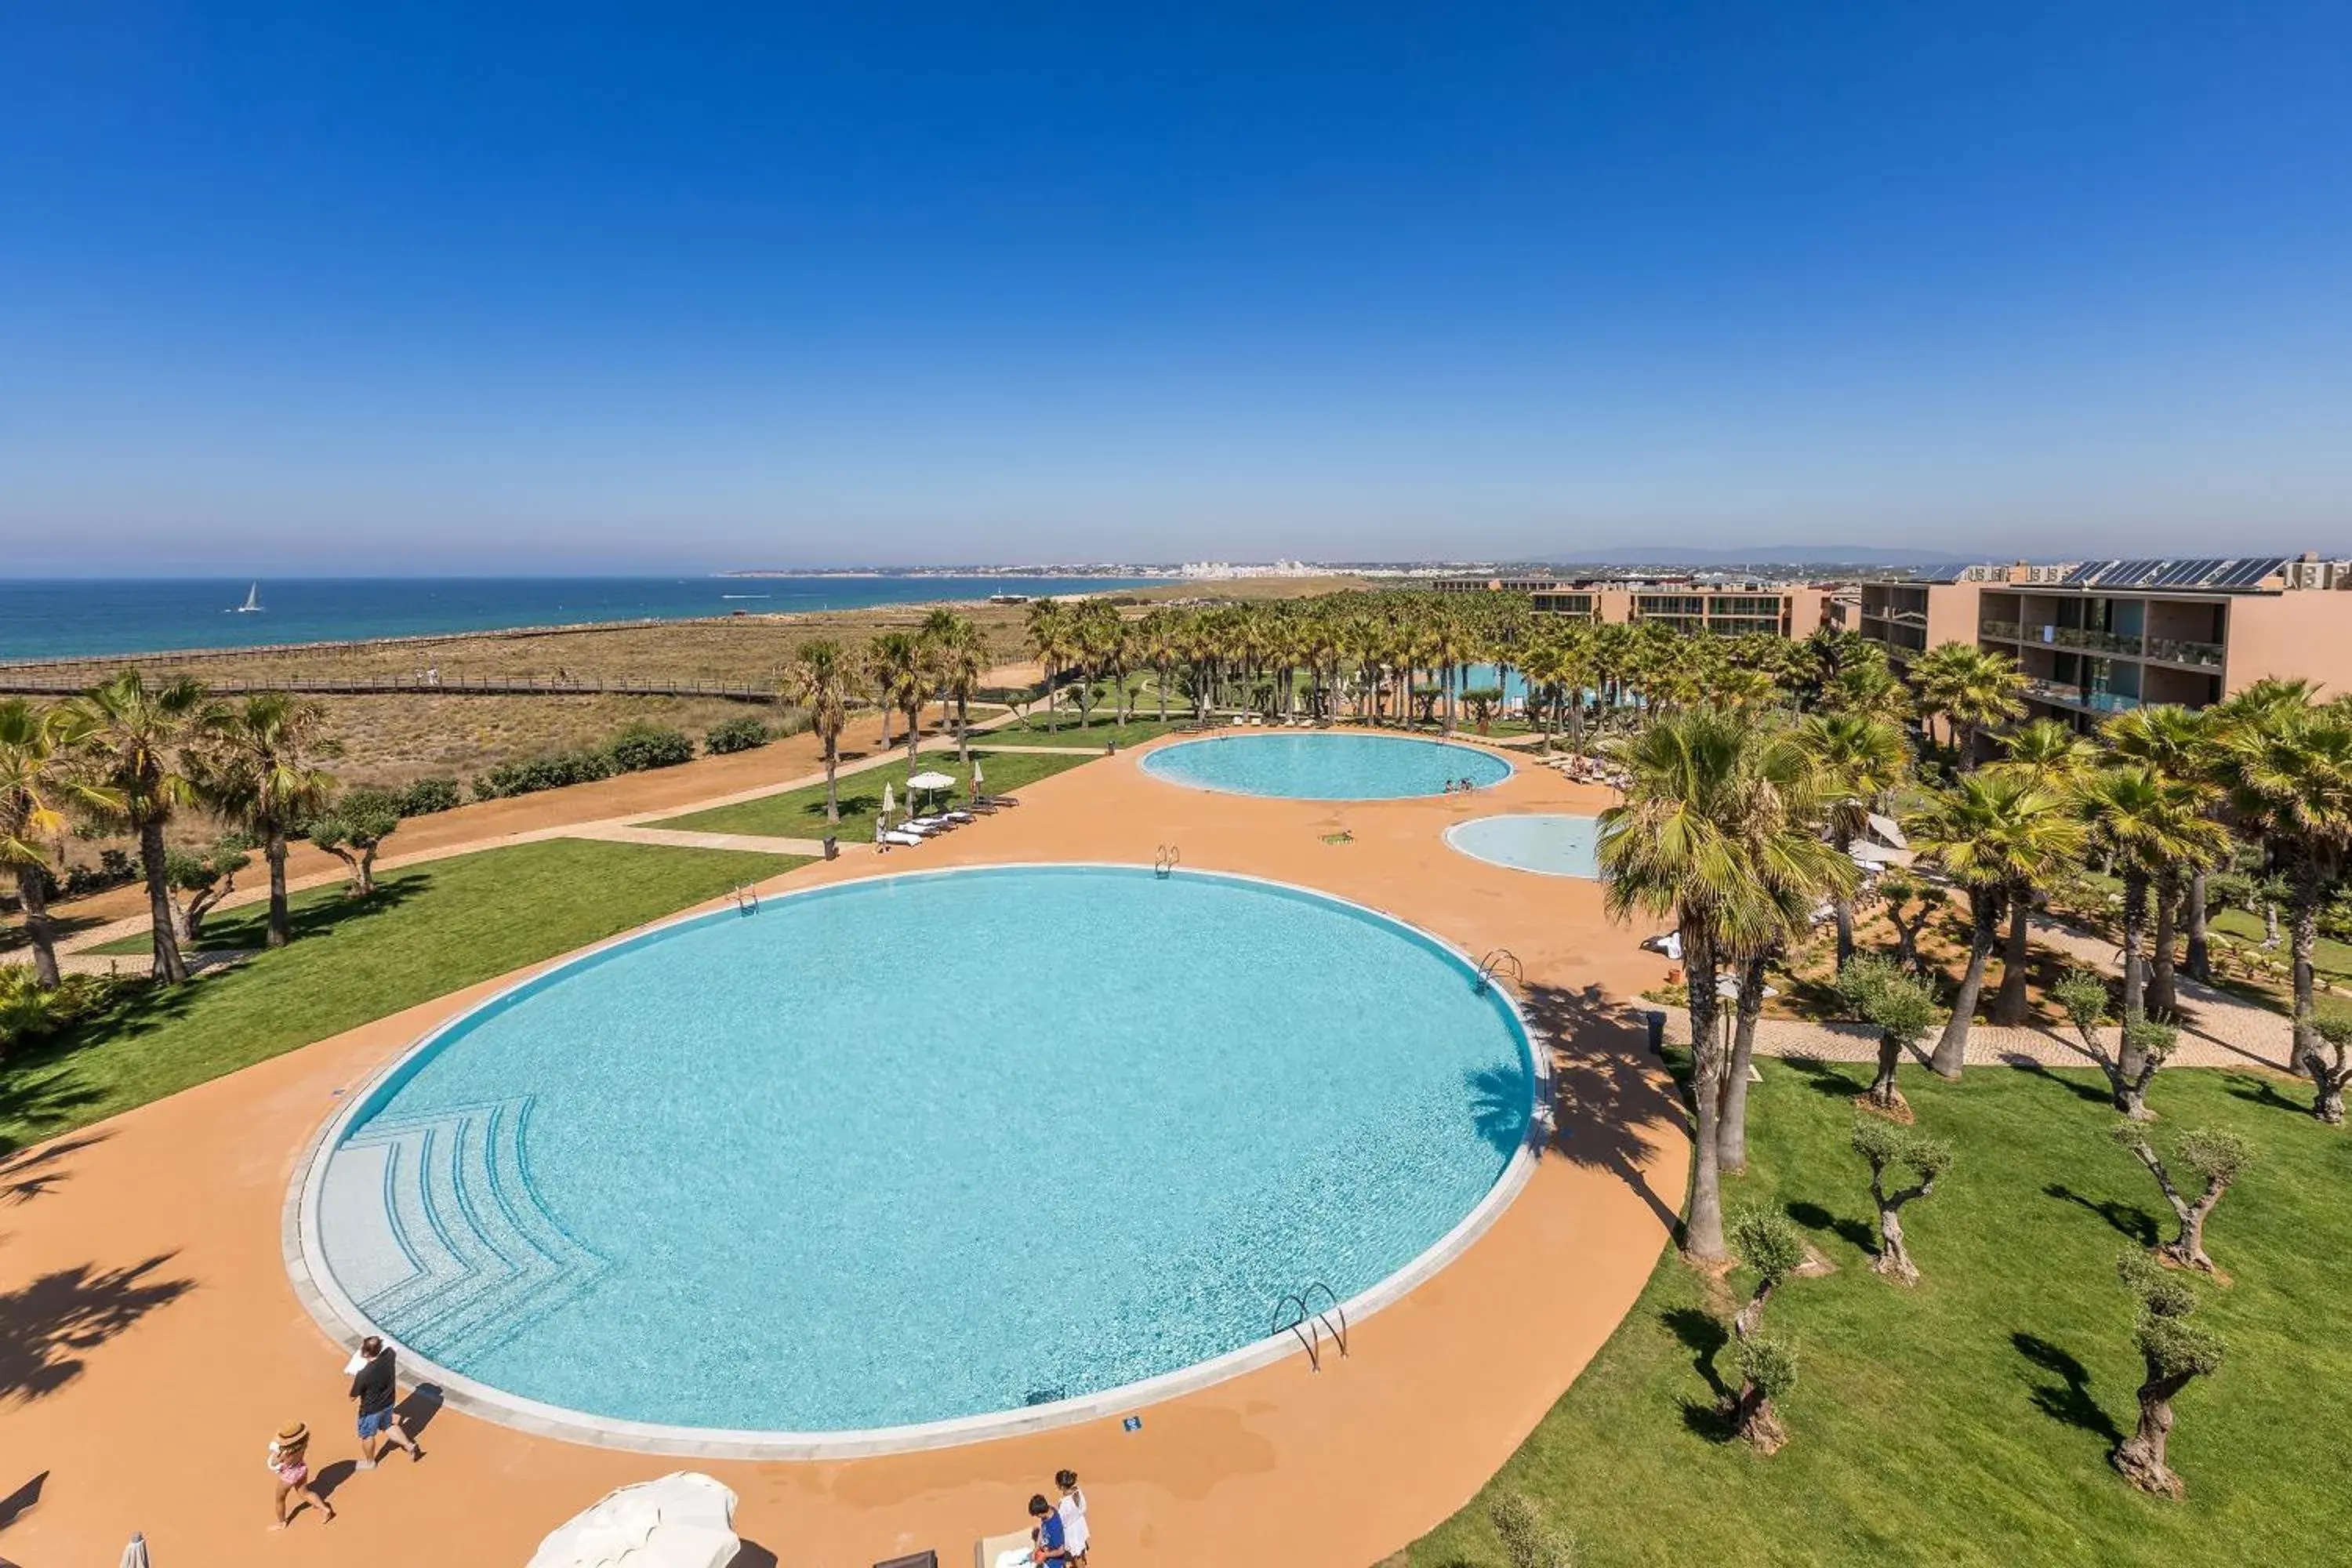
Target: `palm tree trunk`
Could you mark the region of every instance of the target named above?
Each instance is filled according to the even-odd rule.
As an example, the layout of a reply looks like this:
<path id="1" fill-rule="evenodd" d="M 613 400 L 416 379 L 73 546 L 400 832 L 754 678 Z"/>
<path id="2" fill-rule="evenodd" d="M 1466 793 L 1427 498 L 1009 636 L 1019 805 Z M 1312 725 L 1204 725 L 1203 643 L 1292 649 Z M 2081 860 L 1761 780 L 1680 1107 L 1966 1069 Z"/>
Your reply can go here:
<path id="1" fill-rule="evenodd" d="M 286 873 L 287 840 L 283 828 L 273 823 L 268 830 L 265 850 L 269 879 L 268 914 L 266 946 L 271 949 L 284 948 L 291 939 Z"/>
<path id="2" fill-rule="evenodd" d="M 1997 889 L 1982 889 L 1970 890 L 1972 910 L 1971 938 L 1969 960 L 1955 998 L 1954 1008 L 1931 1058 L 1931 1068 L 1941 1077 L 1956 1082 L 1961 1076 L 1969 1028 L 1982 988 L 1984 975 L 1995 942 L 2000 913 L 2000 894 Z"/>
<path id="3" fill-rule="evenodd" d="M 1160 721 L 1164 725 L 1168 720 L 1168 688 L 1170 672 L 1169 666 L 1157 667 L 1157 692 Z"/>
<path id="4" fill-rule="evenodd" d="M 2342 1120 L 2340 1099 L 2334 1118 L 2329 1117 L 2330 1074 L 2315 1040 L 2315 955 L 2317 932 L 2316 920 L 2323 895 L 2323 880 L 2317 869 L 2307 859 L 2298 867 L 2293 881 L 2289 928 L 2293 994 L 2292 1067 L 2310 1073 L 2318 1090 L 2313 1112 L 2322 1121 Z"/>
<path id="5" fill-rule="evenodd" d="M 881 705 L 882 729 L 880 745 L 882 752 L 887 752 L 893 745 L 892 726 L 893 708 L 887 697 Z"/>
<path id="6" fill-rule="evenodd" d="M 140 829 L 141 856 L 150 902 L 152 954 L 152 977 L 158 982 L 177 984 L 188 979 L 186 968 L 173 932 L 174 913 L 166 884 L 164 833 L 161 821 L 148 821 Z"/>
<path id="7" fill-rule="evenodd" d="M 2127 869 L 2125 876 L 2122 957 L 2124 976 L 2123 983 L 2122 1016 L 2127 1020 L 2144 1013 L 2146 1002 L 2146 973 L 2143 947 L 2147 911 L 2148 882 L 2145 873 Z"/>
<path id="8" fill-rule="evenodd" d="M 2207 870 L 2200 867 L 2192 871 L 2188 887 L 2185 921 L 2187 944 L 2184 970 L 2190 977 L 2201 983 L 2210 983 L 2211 978 L 2208 921 Z"/>
<path id="9" fill-rule="evenodd" d="M 919 744 L 919 701 L 908 710 L 908 724 L 906 736 L 907 749 L 907 759 L 909 780 L 913 775 L 917 763 L 917 755 Z"/>
<path id="10" fill-rule="evenodd" d="M 826 777 L 826 806 L 828 826 L 837 826 L 840 819 L 838 806 L 836 772 L 837 761 L 837 735 L 830 734 L 824 737 L 824 755 Z"/>
<path id="11" fill-rule="evenodd" d="M 1744 963 L 1732 1054 L 1722 1083 L 1720 1121 L 1717 1131 L 1718 1162 L 1723 1173 L 1738 1174 L 1745 1172 L 1745 1118 L 1756 1031 L 1763 1001 L 1766 959 L 1759 955 Z"/>
<path id="12" fill-rule="evenodd" d="M 1725 1259 L 1718 1131 L 1723 1061 L 1716 1034 L 1715 958 L 1709 936 L 1687 924 L 1682 933 L 1688 988 L 1693 1055 L 1692 1079 L 1695 1142 L 1692 1187 L 1685 1229 L 1685 1252 L 1693 1259 L 1711 1263 Z"/>
<path id="13" fill-rule="evenodd" d="M 956 700 L 957 720 L 957 730 L 960 764 L 968 771 L 970 763 L 968 699 L 960 694 Z"/>
<path id="14" fill-rule="evenodd" d="M 61 976 L 56 952 L 54 923 L 47 912 L 47 868 L 37 865 L 18 866 L 14 879 L 24 914 L 26 933 L 32 948 L 37 989 L 54 990 L 60 983 Z"/>
<path id="15" fill-rule="evenodd" d="M 2146 1005 L 2152 1012 L 2171 1013 L 2177 1011 L 2174 961 L 2176 920 L 2180 896 L 2177 869 L 2168 867 L 2158 880 L 2156 891 L 2156 919 Z"/>
<path id="16" fill-rule="evenodd" d="M 2003 958 L 2003 976 L 1992 1007 L 1992 1021 L 2000 1026 L 2021 1026 L 2027 1018 L 2031 899 L 2022 895 L 2011 898 Z"/>

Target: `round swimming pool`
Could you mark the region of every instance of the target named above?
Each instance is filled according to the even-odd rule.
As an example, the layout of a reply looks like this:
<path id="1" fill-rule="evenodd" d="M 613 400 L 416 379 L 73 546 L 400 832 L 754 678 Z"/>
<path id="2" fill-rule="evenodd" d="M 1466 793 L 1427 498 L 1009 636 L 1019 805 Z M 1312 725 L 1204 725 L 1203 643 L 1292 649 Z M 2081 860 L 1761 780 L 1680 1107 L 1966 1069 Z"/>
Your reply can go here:
<path id="1" fill-rule="evenodd" d="M 1511 868 L 1542 874 L 1598 879 L 1600 873 L 1596 853 L 1598 820 L 1589 816 L 1540 814 L 1489 816 L 1457 824 L 1446 830 L 1444 837 L 1450 847 L 1472 858 Z"/>
<path id="2" fill-rule="evenodd" d="M 1517 1013 L 1454 952 L 1385 916 L 1303 890 L 1235 877 L 1096 866 L 996 868 L 866 879 L 682 921 L 609 946 L 507 992 L 423 1041 L 331 1127 L 301 1189 L 304 1263 L 335 1318 L 381 1331 L 478 1402 L 653 1447 L 722 1433 L 752 1451 L 855 1452 L 982 1436 L 996 1414 L 1074 1419 L 1152 1392 L 1127 1386 L 1176 1373 L 1203 1382 L 1273 1356 L 1277 1302 L 1318 1282 L 1362 1312 L 1463 1246 L 1523 1177 L 1535 1067 Z"/>
<path id="3" fill-rule="evenodd" d="M 1150 752 L 1141 762 L 1144 771 L 1176 784 L 1226 793 L 1312 800 L 1376 800 L 1435 795 L 1465 780 L 1474 787 L 1492 786 L 1511 775 L 1509 762 L 1475 747 L 1413 737 L 1342 732 L 1231 734 L 1181 742 Z"/>

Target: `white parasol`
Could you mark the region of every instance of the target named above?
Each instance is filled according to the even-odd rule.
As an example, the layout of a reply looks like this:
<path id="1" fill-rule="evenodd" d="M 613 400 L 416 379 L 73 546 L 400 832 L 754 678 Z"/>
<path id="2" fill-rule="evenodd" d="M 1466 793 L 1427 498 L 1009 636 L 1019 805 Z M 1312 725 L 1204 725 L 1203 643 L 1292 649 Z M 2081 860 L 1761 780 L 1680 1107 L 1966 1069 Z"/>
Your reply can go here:
<path id="1" fill-rule="evenodd" d="M 730 1489 L 709 1476 L 679 1471 L 655 1480 L 619 1489 L 544 1538 L 529 1568 L 727 1568 L 741 1547 L 730 1526 L 737 1499 Z"/>
<path id="2" fill-rule="evenodd" d="M 120 1561 L 119 1568 L 150 1568 L 151 1559 L 142 1534 L 135 1532 L 124 1549 Z"/>
<path id="3" fill-rule="evenodd" d="M 927 771 L 911 776 L 908 782 L 910 792 L 919 791 L 930 792 L 952 789 L 956 782 L 951 776 L 934 771 Z"/>
<path id="4" fill-rule="evenodd" d="M 887 822 L 896 807 L 892 785 L 886 781 L 879 815 L 877 820 Z"/>
<path id="5" fill-rule="evenodd" d="M 979 787 L 984 781 L 981 760 L 974 756 L 971 765 L 971 781 L 973 792 L 977 793 Z"/>

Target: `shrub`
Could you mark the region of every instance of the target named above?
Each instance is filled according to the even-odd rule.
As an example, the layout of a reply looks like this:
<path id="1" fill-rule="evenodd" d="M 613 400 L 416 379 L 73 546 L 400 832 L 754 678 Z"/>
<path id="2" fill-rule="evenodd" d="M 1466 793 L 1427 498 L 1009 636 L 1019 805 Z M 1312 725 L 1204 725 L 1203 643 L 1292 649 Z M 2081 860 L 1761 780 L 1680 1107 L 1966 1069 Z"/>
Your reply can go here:
<path id="1" fill-rule="evenodd" d="M 1489 1509 L 1490 1520 L 1514 1568 L 1575 1568 L 1574 1540 L 1520 1493 L 1507 1492 L 1494 1499 Z"/>
<path id="2" fill-rule="evenodd" d="M 415 780 L 398 792 L 397 804 L 399 815 L 404 817 L 429 815 L 455 808 L 460 802 L 459 789 L 455 778 L 432 777 Z"/>
<path id="3" fill-rule="evenodd" d="M 608 778 L 619 770 L 608 750 L 565 752 L 497 765 L 473 781 L 476 798 L 487 801 Z"/>
<path id="4" fill-rule="evenodd" d="M 772 735 L 766 723 L 755 716 L 743 715 L 729 719 L 712 727 L 704 737 L 704 752 L 710 755 L 727 754 L 755 749 L 769 742 Z"/>
<path id="5" fill-rule="evenodd" d="M 692 741 L 680 731 L 641 721 L 625 726 L 612 741 L 606 750 L 615 772 L 635 772 L 680 764 L 692 760 L 696 751 Z"/>
<path id="6" fill-rule="evenodd" d="M 28 1042 L 52 1034 L 110 1007 L 122 991 L 141 982 L 110 975 L 74 973 L 65 975 L 55 989 L 44 992 L 37 988 L 29 964 L 0 964 L 0 1047 Z"/>

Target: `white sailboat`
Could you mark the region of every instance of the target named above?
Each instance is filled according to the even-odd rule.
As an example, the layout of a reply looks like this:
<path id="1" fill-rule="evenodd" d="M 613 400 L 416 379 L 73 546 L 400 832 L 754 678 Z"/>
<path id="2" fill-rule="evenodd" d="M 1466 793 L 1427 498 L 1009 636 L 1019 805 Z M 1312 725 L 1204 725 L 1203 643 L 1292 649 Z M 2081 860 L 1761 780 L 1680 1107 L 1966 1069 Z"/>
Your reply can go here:
<path id="1" fill-rule="evenodd" d="M 242 614 L 263 613 L 264 607 L 259 604 L 257 595 L 258 590 L 257 582 L 249 586 L 248 595 L 245 602 L 239 605 L 234 607 L 233 613 Z"/>

